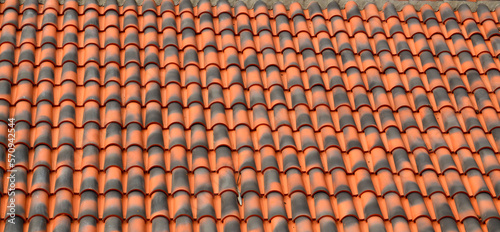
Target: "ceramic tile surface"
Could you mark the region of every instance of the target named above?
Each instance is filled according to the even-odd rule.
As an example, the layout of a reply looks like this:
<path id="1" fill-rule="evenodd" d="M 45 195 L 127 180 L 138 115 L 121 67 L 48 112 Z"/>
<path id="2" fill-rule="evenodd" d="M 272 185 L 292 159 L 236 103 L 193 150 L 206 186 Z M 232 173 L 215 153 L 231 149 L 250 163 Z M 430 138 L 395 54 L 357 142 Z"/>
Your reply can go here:
<path id="1" fill-rule="evenodd" d="M 454 10 L 445 2 L 436 11 L 426 4 L 418 10 L 408 4 L 399 13 L 391 3 L 380 10 L 372 3 L 361 9 L 352 1 L 341 7 L 333 1 L 324 9 L 314 2 L 304 9 L 296 2 L 288 10 L 280 2 L 270 9 L 260 0 L 251 9 L 240 1 L 233 6 L 223 0 L 212 6 L 208 0 L 201 0 L 196 6 L 185 0 L 176 5 L 168 0 L 158 5 L 149 0 L 138 6 L 134 0 L 126 0 L 123 6 L 112 0 L 107 0 L 104 6 L 88 0 L 82 6 L 75 0 L 39 2 L 27 0 L 20 6 L 16 0 L 7 0 L 0 9 L 0 231 L 77 231 L 81 232 L 238 231 L 319 231 L 323 232 L 380 231 L 500 231 L 500 60 L 500 8 L 493 12 L 481 4 L 474 13 L 466 4 Z"/>

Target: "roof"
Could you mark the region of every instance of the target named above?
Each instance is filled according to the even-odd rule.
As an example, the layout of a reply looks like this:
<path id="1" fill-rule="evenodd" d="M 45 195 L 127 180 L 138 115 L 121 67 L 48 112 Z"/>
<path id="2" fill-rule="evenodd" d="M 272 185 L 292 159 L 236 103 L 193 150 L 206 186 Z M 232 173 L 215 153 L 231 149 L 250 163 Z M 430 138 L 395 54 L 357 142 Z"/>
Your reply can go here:
<path id="1" fill-rule="evenodd" d="M 241 1 L 232 6 L 223 0 L 212 6 L 205 0 L 194 6 L 186 0 L 177 5 L 167 0 L 158 6 L 150 0 L 139 6 L 132 0 L 127 0 L 122 7 L 109 0 L 104 7 L 88 0 L 82 7 L 70 0 L 61 5 L 54 0 L 38 5 L 37 0 L 27 0 L 20 6 L 13 0 L 0 4 L 0 181 L 0 231 L 15 231 L 300 231 L 498 231 L 500 227 L 500 165 L 499 161 L 500 131 L 500 35 L 499 28 L 500 10 L 490 12 L 486 6 L 479 4 L 475 13 L 465 4 L 455 11 L 445 2 L 435 11 L 426 4 L 417 11 L 411 4 L 398 11 L 389 3 L 380 11 L 371 3 L 360 9 L 353 1 L 341 7 L 334 1 L 324 9 L 314 2 L 304 9 L 296 2 L 288 10 L 279 2 L 271 10 L 260 0 L 250 10 Z"/>

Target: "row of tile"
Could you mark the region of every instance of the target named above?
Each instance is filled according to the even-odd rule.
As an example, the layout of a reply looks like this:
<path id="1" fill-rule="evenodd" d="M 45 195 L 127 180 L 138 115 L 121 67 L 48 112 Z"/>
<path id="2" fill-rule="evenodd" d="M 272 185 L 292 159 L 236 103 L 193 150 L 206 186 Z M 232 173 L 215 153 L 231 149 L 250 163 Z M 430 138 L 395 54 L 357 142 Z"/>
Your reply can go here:
<path id="1" fill-rule="evenodd" d="M 369 128 L 381 133 L 377 143 L 370 142 L 357 144 L 358 148 L 368 151 L 377 144 L 392 147 L 402 147 L 410 152 L 416 147 L 408 145 L 410 134 L 401 134 L 404 145 L 391 139 L 391 129 L 406 132 L 410 127 L 422 134 L 423 140 L 418 146 L 431 148 L 432 142 L 432 135 L 428 135 L 431 131 L 436 130 L 444 134 L 442 140 L 451 152 L 464 148 L 477 152 L 487 146 L 498 152 L 498 127 L 491 128 L 483 127 L 479 121 L 468 122 L 474 118 L 463 119 L 461 115 L 457 115 L 467 127 L 457 125 L 447 128 L 443 128 L 450 120 L 446 121 L 442 118 L 457 116 L 453 114 L 438 114 L 434 115 L 440 119 L 440 124 L 424 124 L 420 123 L 403 128 L 397 127 L 401 125 L 406 126 L 404 122 L 399 123 L 389 121 L 380 128 L 375 124 L 371 125 L 361 120 L 366 116 L 357 114 L 350 116 L 338 114 L 333 117 L 336 121 L 319 125 L 311 121 L 300 124 L 301 115 L 290 118 L 300 119 L 295 123 L 271 124 L 264 118 L 254 118 L 257 122 L 236 124 L 226 122 L 224 118 L 213 119 L 203 136 L 204 141 L 215 141 L 221 144 L 214 144 L 203 142 L 204 146 L 211 149 L 223 144 L 236 150 L 244 146 L 259 147 L 269 144 L 276 147 L 283 147 L 291 143 L 296 144 L 299 150 L 305 149 L 308 145 L 301 141 L 300 137 L 307 134 L 318 139 L 313 145 L 322 150 L 330 146 L 337 146 L 346 151 L 353 146 L 346 144 L 351 140 L 351 135 L 342 134 L 346 127 L 352 127 L 356 133 L 362 133 Z M 60 123 L 56 129 L 45 120 L 32 127 L 24 121 L 19 121 L 15 128 L 16 143 L 21 143 L 33 147 L 44 144 L 53 148 L 66 144 L 70 145 L 76 148 L 81 148 L 89 144 L 93 144 L 105 146 L 116 144 L 125 148 L 135 145 L 139 145 L 148 148 L 154 145 L 163 146 L 171 146 L 181 140 L 183 146 L 190 147 L 201 142 L 189 136 L 198 133 L 192 127 L 196 125 L 206 126 L 198 122 L 191 123 L 187 131 L 181 121 L 176 120 L 164 125 L 169 129 L 165 129 L 157 122 L 152 122 L 143 129 L 139 122 L 130 121 L 123 126 L 114 120 L 100 126 L 94 121 L 89 121 L 79 129 L 70 122 L 66 121 Z M 242 135 L 237 132 L 244 126 L 252 130 L 257 130 L 260 125 L 270 127 L 266 134 L 275 140 L 263 143 L 258 138 L 262 132 L 256 131 L 249 132 L 248 135 Z M 0 134 L 0 143 L 7 147 L 8 142 L 7 123 L 0 122 L 0 127 L 6 130 Z M 455 129 L 464 134 L 465 140 L 455 144 L 452 138 Z M 216 134 L 222 132 L 217 128 L 217 124 L 227 128 L 222 140 L 216 137 Z M 432 113 L 428 116 L 421 117 L 417 114 L 401 114 L 408 118 L 414 116 L 418 120 L 427 120 Z M 474 129 L 481 129 L 485 134 L 481 138 L 474 137 Z M 352 117 L 352 121 L 337 121 L 346 117 Z M 282 126 L 286 127 L 286 134 L 280 132 Z M 330 135 L 339 138 L 334 141 L 329 140 Z M 358 135 L 368 139 L 370 135 Z M 324 134 L 323 130 L 328 130 L 329 134 Z M 319 115 L 324 118 L 329 115 Z M 235 122 L 230 117 L 229 122 Z M 182 113 L 176 116 L 182 117 Z M 87 138 L 90 134 L 93 138 Z M 388 153 L 392 150 L 388 148 Z"/>
<path id="2" fill-rule="evenodd" d="M 21 70 L 26 70 L 24 77 L 32 80 L 55 79 L 54 74 L 69 72 L 77 72 L 86 76 L 83 80 L 87 80 L 91 74 L 97 75 L 97 80 L 101 76 L 108 78 L 121 72 L 123 76 L 136 72 L 139 67 L 147 67 L 142 71 L 153 76 L 165 76 L 167 71 L 180 67 L 186 67 L 192 65 L 206 72 L 218 67 L 221 73 L 232 68 L 246 69 L 253 68 L 263 71 L 270 69 L 276 69 L 283 72 L 291 68 L 296 72 L 312 70 L 316 72 L 325 71 L 335 68 L 345 72 L 351 68 L 356 68 L 363 72 L 368 72 L 370 68 L 384 73 L 388 68 L 394 68 L 398 73 L 402 73 L 411 68 L 423 73 L 432 68 L 445 72 L 450 69 L 454 69 L 463 74 L 470 70 L 475 70 L 481 74 L 485 74 L 500 67 L 500 63 L 489 54 L 482 50 L 479 56 L 473 56 L 467 52 L 462 52 L 458 55 L 445 54 L 437 59 L 435 66 L 430 66 L 420 59 L 418 54 L 414 55 L 410 53 L 395 55 L 388 52 L 378 55 L 373 55 L 368 51 L 364 51 L 360 54 L 350 53 L 352 54 L 335 55 L 332 50 L 323 50 L 323 53 L 330 53 L 330 57 L 307 50 L 300 54 L 296 54 L 293 50 L 287 49 L 282 53 L 276 53 L 271 50 L 265 50 L 261 53 L 246 49 L 237 60 L 233 56 L 239 53 L 233 48 L 229 48 L 222 52 L 217 52 L 213 47 L 207 48 L 203 51 L 196 51 L 190 47 L 186 50 L 181 51 L 174 47 L 169 47 L 164 51 L 149 47 L 140 51 L 134 46 L 128 46 L 120 52 L 118 46 L 114 45 L 101 50 L 95 46 L 78 49 L 73 45 L 58 50 L 50 44 L 39 49 L 25 48 L 15 49 L 9 44 L 2 47 L 4 52 L 0 53 L 0 62 L 4 63 L 1 68 L 12 72 L 3 75 L 2 79 L 15 80 L 20 79 L 22 74 Z M 57 73 L 44 73 L 43 69 L 51 68 Z M 345 65 L 341 62 L 346 59 L 351 61 Z M 19 65 L 19 68 L 13 68 L 12 64 Z M 414 60 L 410 64 L 408 60 Z"/>
<path id="3" fill-rule="evenodd" d="M 136 1 L 127 0 L 120 4 L 115 0 L 106 0 L 103 7 L 95 0 L 85 1 L 83 5 L 79 5 L 77 0 L 66 0 L 61 4 L 55 0 L 49 0 L 41 4 L 33 0 L 29 0 L 20 5 L 18 1 L 12 0 L 7 0 L 2 6 L 0 13 L 7 14 L 6 10 L 10 9 L 23 14 L 27 10 L 33 10 L 41 14 L 50 9 L 54 10 L 57 14 L 62 15 L 68 10 L 75 10 L 81 15 L 90 10 L 96 11 L 98 14 L 103 15 L 109 11 L 113 11 L 122 15 L 129 11 L 138 15 L 144 15 L 148 12 L 155 13 L 159 15 L 166 12 L 170 12 L 176 15 L 180 15 L 186 12 L 198 17 L 204 13 L 208 13 L 218 18 L 221 14 L 226 13 L 233 17 L 243 14 L 253 18 L 261 14 L 265 14 L 274 19 L 281 14 L 292 18 L 297 15 L 303 15 L 306 19 L 310 20 L 317 16 L 321 16 L 328 18 L 338 16 L 342 17 L 347 21 L 356 16 L 366 20 L 372 17 L 387 17 L 388 11 L 395 11 L 395 10 L 385 8 L 381 11 L 373 4 L 366 4 L 364 9 L 359 9 L 357 4 L 347 3 L 342 10 L 337 4 L 329 4 L 324 10 L 317 4 L 309 4 L 308 9 L 303 9 L 300 4 L 291 4 L 288 11 L 282 2 L 275 3 L 272 10 L 268 10 L 266 3 L 262 2 L 256 2 L 252 8 L 248 9 L 244 2 L 236 2 L 233 7 L 226 1 L 218 1 L 215 7 L 207 1 L 201 1 L 194 5 L 190 3 L 175 4 L 171 1 L 162 1 L 159 5 L 151 0 L 144 1 L 141 5 L 137 5 Z M 498 17 L 498 8 L 491 12 L 489 8 L 483 4 L 479 4 L 476 12 L 471 11 L 467 4 L 463 4 L 458 7 L 456 15 L 459 15 L 461 20 L 471 19 L 481 23 L 489 19 L 498 22 L 500 17 Z M 444 21 L 452 15 L 453 11 L 450 5 L 441 5 L 438 11 L 444 11 L 447 15 L 435 17 L 439 22 Z M 433 10 L 425 4 L 422 9 L 414 15 L 422 17 L 429 17 L 429 10 Z M 407 19 L 404 15 L 408 13 L 404 8 L 396 17 L 403 21 Z M 392 12 L 388 13 L 392 16 Z"/>
<path id="4" fill-rule="evenodd" d="M 320 170 L 316 168 L 306 167 L 308 155 L 301 152 L 296 153 L 303 169 L 292 177 L 284 173 L 297 168 L 285 167 L 287 154 L 276 152 L 278 163 L 280 170 L 273 169 L 272 173 L 262 174 L 264 163 L 249 165 L 248 150 L 246 154 L 233 152 L 230 157 L 238 166 L 239 172 L 225 171 L 215 151 L 209 151 L 207 160 L 196 160 L 197 154 L 186 153 L 182 164 L 173 154 L 170 160 L 158 160 L 161 153 L 157 147 L 152 149 L 153 154 L 136 158 L 138 147 L 127 148 L 127 154 L 122 157 L 114 152 L 120 148 L 112 147 L 105 150 L 106 158 L 92 157 L 91 148 L 75 151 L 75 170 L 68 166 L 68 162 L 59 161 L 53 166 L 57 171 L 50 171 L 50 160 L 43 160 L 39 156 L 48 154 L 37 154 L 33 161 L 34 168 L 26 170 L 22 160 L 11 170 L 16 176 L 15 189 L 27 194 L 42 190 L 49 194 L 54 194 L 62 190 L 68 190 L 77 195 L 89 190 L 102 195 L 114 190 L 122 194 L 138 191 L 147 196 L 159 191 L 173 195 L 178 191 L 184 191 L 195 196 L 209 187 L 211 194 L 218 195 L 228 190 L 241 191 L 242 196 L 248 192 L 254 192 L 264 196 L 276 191 L 284 195 L 292 195 L 296 190 L 310 196 L 322 191 L 333 197 L 348 188 L 353 197 L 361 195 L 367 190 L 365 186 L 357 184 L 361 181 L 372 182 L 371 190 L 376 196 L 383 197 L 391 191 L 400 197 L 408 195 L 408 185 L 413 185 L 412 189 L 427 197 L 439 191 L 449 198 L 460 192 L 472 197 L 484 192 L 490 193 L 492 197 L 499 198 L 500 183 L 486 177 L 482 186 L 478 188 L 476 183 L 460 175 L 463 171 L 449 177 L 442 175 L 448 170 L 441 170 L 438 165 L 431 167 L 440 173 L 435 177 L 424 174 L 409 178 L 397 174 L 395 164 L 391 162 L 392 169 L 382 174 L 378 173 L 381 169 L 380 150 L 364 154 L 368 162 L 378 162 L 362 168 L 369 169 L 370 174 L 362 176 L 354 174 L 356 170 L 347 165 L 356 165 L 356 160 L 345 160 L 347 169 Z M 421 154 L 409 154 L 413 166 L 422 166 L 415 163 Z M 450 155 L 438 154 L 431 154 L 431 159 L 445 158 L 452 159 Z M 0 193 L 7 195 L 10 183 L 3 183 Z M 254 155 L 256 162 L 264 161 L 265 155 L 258 152 Z M 429 188 L 425 186 L 428 180 L 441 187 Z M 223 182 L 234 177 L 239 183 L 228 184 Z M 96 165 L 98 158 L 104 169 L 99 171 Z M 331 161 L 324 161 L 324 166 L 332 166 Z M 394 179 L 390 186 L 385 178 Z M 341 185 L 336 178 L 344 178 Z M 203 162 L 212 164 L 194 166 Z M 48 150 L 46 146 L 35 150 Z M 69 151 L 68 146 L 59 150 Z M 457 181 L 463 182 L 463 186 L 458 186 Z M 254 174 L 245 174 L 251 169 Z M 57 158 L 64 158 L 62 154 L 58 154 Z M 2 171 L 4 176 L 11 173 Z M 478 172 L 476 178 L 482 178 Z M 183 148 L 175 148 L 176 152 Z M 188 157 L 192 164 L 188 165 Z M 147 162 L 148 170 L 144 169 Z M 122 165 L 122 159 L 127 163 Z M 164 155 L 171 155 L 166 151 Z"/>
<path id="5" fill-rule="evenodd" d="M 426 90 L 423 85 L 405 89 L 400 81 L 397 86 L 380 89 L 374 88 L 368 92 L 364 85 L 360 88 L 359 83 L 354 83 L 349 91 L 347 86 L 335 85 L 330 91 L 320 85 L 315 85 L 308 90 L 300 85 L 294 85 L 285 90 L 281 85 L 274 85 L 265 90 L 260 83 L 245 88 L 240 85 L 233 85 L 228 88 L 223 88 L 217 84 L 210 85 L 206 88 L 202 88 L 198 85 L 179 86 L 178 83 L 171 83 L 162 88 L 157 82 L 150 82 L 141 87 L 137 82 L 129 82 L 123 87 L 116 82 L 112 81 L 101 87 L 98 83 L 91 81 L 82 86 L 78 86 L 73 82 L 66 81 L 59 86 L 53 86 L 51 82 L 43 81 L 36 86 L 25 79 L 16 85 L 0 81 L 0 86 L 9 92 L 0 95 L 0 100 L 5 107 L 11 104 L 20 104 L 23 111 L 39 112 L 38 108 L 42 108 L 48 104 L 53 108 L 61 110 L 63 106 L 70 105 L 74 108 L 79 108 L 92 101 L 88 107 L 96 107 L 102 110 L 106 107 L 116 108 L 116 104 L 125 111 L 127 106 L 132 103 L 136 103 L 141 107 L 147 107 L 151 103 L 158 105 L 165 111 L 171 103 L 179 103 L 184 109 L 194 103 L 200 103 L 204 109 L 208 109 L 215 103 L 221 103 L 227 110 L 240 103 L 249 109 L 256 105 L 261 104 L 270 109 L 277 105 L 282 105 L 288 109 L 292 109 L 299 105 L 303 105 L 312 110 L 323 104 L 332 111 L 343 105 L 348 106 L 355 110 L 364 105 L 368 106 L 372 111 L 377 111 L 380 107 L 385 105 L 396 111 L 402 107 L 407 107 L 415 111 L 419 110 L 422 106 L 430 106 L 435 112 L 444 107 L 450 107 L 458 112 L 467 107 L 482 111 L 487 108 L 498 111 L 498 91 L 489 91 L 490 87 L 484 76 L 470 74 L 468 78 L 467 84 L 453 86 L 453 92 L 449 90 L 453 82 L 447 86 L 441 85 L 437 86 L 427 85 L 432 90 Z M 304 76 L 313 82 L 320 80 L 317 76 Z M 454 81 L 461 81 L 460 76 L 453 75 L 448 79 Z M 396 100 L 405 94 L 407 98 L 403 103 Z M 359 73 L 344 77 L 362 77 Z M 420 76 L 414 75 L 410 81 Z M 429 99 L 421 100 L 424 96 Z M 405 91 L 414 92 L 413 95 Z M 333 81 L 342 82 L 338 79 Z M 301 82 L 300 78 L 295 79 Z M 454 91 L 458 89 L 463 91 Z"/>
<path id="6" fill-rule="evenodd" d="M 176 65 L 167 65 L 165 69 L 153 65 L 149 65 L 143 68 L 135 64 L 129 64 L 125 69 L 111 64 L 104 68 L 98 68 L 92 63 L 83 68 L 79 68 L 72 63 L 67 63 L 62 67 L 54 67 L 47 63 L 35 68 L 28 63 L 23 63 L 18 67 L 12 67 L 9 62 L 3 61 L 0 65 L 0 69 L 6 72 L 0 75 L 0 88 L 10 92 L 10 96 L 3 96 L 3 100 L 16 101 L 20 99 L 15 89 L 19 86 L 24 86 L 33 90 L 44 87 L 51 88 L 56 95 L 60 92 L 70 92 L 74 95 L 82 92 L 88 82 L 92 81 L 88 86 L 103 87 L 108 85 L 117 87 L 116 91 L 122 91 L 129 83 L 131 87 L 138 85 L 141 93 L 154 90 L 158 94 L 165 95 L 166 89 L 175 87 L 166 85 L 174 83 L 180 85 L 181 92 L 186 92 L 190 84 L 198 84 L 204 92 L 211 84 L 219 84 L 224 92 L 231 91 L 231 86 L 237 84 L 242 86 L 248 93 L 253 85 L 257 85 L 263 88 L 266 93 L 274 86 L 279 85 L 287 92 L 295 86 L 299 86 L 307 91 L 319 86 L 327 92 L 338 86 L 342 87 L 349 91 L 358 85 L 366 86 L 365 90 L 370 92 L 376 87 L 382 87 L 389 91 L 398 86 L 410 91 L 417 87 L 422 87 L 429 93 L 437 87 L 443 87 L 447 92 L 451 92 L 457 88 L 462 88 L 470 92 L 481 87 L 490 93 L 496 92 L 499 88 L 498 80 L 500 76 L 500 72 L 493 67 L 485 74 L 481 74 L 472 68 L 467 70 L 465 74 L 461 74 L 454 68 L 444 70 L 446 74 L 440 74 L 437 67 L 427 69 L 426 73 L 419 73 L 417 68 L 410 68 L 404 69 L 405 73 L 399 73 L 395 67 L 388 67 L 385 73 L 381 73 L 376 69 L 370 67 L 361 73 L 359 66 L 352 67 L 346 72 L 341 72 L 337 69 L 328 69 L 325 73 L 314 67 L 301 72 L 296 66 L 289 67 L 284 71 L 280 71 L 277 66 L 269 66 L 263 72 L 253 65 L 243 70 L 236 66 L 231 65 L 226 69 L 220 69 L 215 66 L 210 66 L 206 69 L 200 69 L 191 65 L 182 70 Z M 435 75 L 429 84 L 427 81 L 428 74 Z M 420 79 L 425 81 L 414 81 Z M 70 81 L 74 83 L 65 83 Z"/>
<path id="7" fill-rule="evenodd" d="M 398 21 L 401 25 L 395 26 L 393 19 L 398 20 L 399 15 L 392 15 L 391 18 L 375 16 L 365 19 L 361 18 L 361 12 L 354 13 L 357 17 L 346 21 L 341 17 L 326 18 L 320 14 L 315 16 L 310 24 L 306 25 L 306 17 L 299 13 L 290 18 L 285 15 L 279 15 L 275 18 L 271 18 L 267 15 L 260 15 L 252 18 L 246 15 L 239 15 L 234 22 L 227 22 L 223 19 L 206 13 L 198 17 L 192 15 L 179 17 L 170 12 L 165 13 L 160 16 L 153 14 L 145 16 L 139 16 L 135 14 L 119 15 L 115 13 L 108 13 L 104 15 L 79 15 L 74 11 L 66 11 L 64 15 L 57 16 L 48 12 L 38 15 L 32 10 L 20 14 L 10 9 L 1 18 L 1 28 L 11 35 L 13 29 L 18 29 L 20 34 L 25 34 L 27 41 L 22 40 L 17 42 L 32 42 L 28 39 L 36 36 L 28 33 L 35 30 L 39 31 L 43 29 L 42 35 L 53 36 L 58 32 L 66 34 L 72 39 L 73 33 L 84 32 L 92 34 L 86 40 L 98 37 L 97 33 L 108 36 L 112 36 L 111 32 L 140 33 L 151 34 L 164 32 L 168 29 L 172 29 L 178 33 L 191 30 L 198 34 L 211 34 L 206 29 L 217 35 L 226 34 L 224 30 L 229 30 L 240 36 L 258 35 L 266 31 L 276 36 L 283 32 L 288 32 L 295 36 L 304 31 L 311 36 L 316 36 L 321 32 L 328 32 L 331 36 L 343 30 L 348 33 L 349 37 L 353 37 L 358 33 L 363 33 L 371 37 L 379 34 L 391 36 L 398 32 L 410 38 L 417 33 L 425 34 L 428 39 L 433 33 L 439 33 L 448 38 L 457 33 L 464 34 L 469 39 L 474 33 L 490 39 L 492 35 L 498 35 L 498 30 L 495 26 L 497 20 L 493 18 L 489 11 L 484 11 L 484 5 L 480 5 L 485 16 L 481 24 L 471 28 L 472 23 L 476 23 L 472 18 L 465 18 L 459 20 L 455 15 L 450 9 L 443 9 L 440 16 L 447 18 L 441 21 L 436 17 L 438 24 L 422 25 L 422 29 L 414 26 L 431 18 L 425 15 L 421 17 L 407 8 L 403 16 L 406 20 Z M 45 40 L 42 44 L 48 42 L 55 44 L 64 44 L 71 41 L 56 41 L 52 38 Z M 439 24 L 449 25 L 448 32 L 435 32 L 440 28 Z M 448 19 L 454 19 L 457 23 L 447 23 Z M 15 42 L 4 37 L 3 42 Z M 461 9 L 470 11 L 466 4 Z M 384 31 L 384 27 L 389 28 L 389 33 Z M 458 16 L 468 17 L 459 12 Z M 139 42 L 130 39 L 129 42 Z M 428 7 L 424 9 L 433 11 Z M 111 37 L 116 40 L 120 38 Z M 299 8 L 297 12 L 302 12 Z"/>
<path id="8" fill-rule="evenodd" d="M 82 218 L 88 214 L 98 219 L 106 220 L 112 217 L 117 217 L 123 220 L 136 216 L 146 219 L 152 219 L 159 216 L 174 219 L 179 216 L 175 211 L 169 211 L 167 205 L 175 209 L 189 206 L 182 205 L 190 203 L 184 201 L 182 194 L 176 196 L 168 195 L 161 191 L 155 192 L 145 197 L 140 191 L 132 191 L 125 196 L 115 190 L 111 190 L 104 194 L 100 194 L 90 191 L 75 196 L 69 191 L 64 189 L 50 196 L 45 191 L 36 191 L 33 197 L 44 197 L 39 200 L 48 205 L 47 209 L 30 208 L 18 215 L 24 218 L 32 218 L 37 215 L 52 219 L 64 215 L 75 219 Z M 266 202 L 274 197 L 272 192 L 266 196 L 249 197 L 242 202 L 242 209 L 232 213 L 245 220 L 249 217 L 252 210 L 260 212 L 253 212 L 264 220 L 271 219 L 272 215 L 268 215 L 268 207 L 272 207 Z M 379 216 L 385 220 L 391 220 L 394 216 L 402 213 L 408 215 L 408 220 L 413 221 L 420 216 L 416 210 L 410 207 L 411 195 L 409 199 L 401 199 L 401 209 L 386 206 L 386 201 L 395 200 L 393 197 L 388 199 L 380 198 L 378 203 L 383 206 L 379 212 Z M 301 203 L 294 201 L 294 197 L 284 196 L 283 201 L 287 212 L 283 214 L 292 216 L 297 207 L 308 207 L 311 211 L 310 218 L 317 219 L 323 216 L 321 202 L 308 195 Z M 345 192 L 340 192 L 337 201 L 333 201 L 335 211 L 332 213 L 342 219 L 341 215 L 356 214 L 360 221 L 366 220 L 368 215 L 363 215 L 363 200 L 354 195 L 353 199 L 354 205 L 347 205 L 343 208 L 342 200 Z M 202 219 L 205 215 L 221 220 L 227 215 L 220 214 L 223 207 L 220 202 L 225 200 L 215 195 L 213 202 L 207 203 L 213 212 L 208 215 L 201 210 L 189 212 L 189 216 L 195 219 Z M 23 209 L 25 204 L 31 201 L 34 205 L 35 201 L 20 191 L 16 191 L 17 209 Z M 430 210 L 428 217 L 433 220 L 440 219 L 440 215 L 434 210 L 429 202 L 421 202 L 420 207 L 427 207 L 422 204 L 427 204 Z M 452 207 L 450 217 L 457 218 L 461 216 L 456 207 Z M 197 204 L 203 203 L 188 195 L 188 199 L 196 210 Z M 154 206 L 159 197 L 166 206 Z M 197 197 L 204 198 L 205 192 L 200 192 Z M 500 202 L 495 198 L 495 207 L 499 206 Z M 452 203 L 460 201 L 460 198 L 449 201 Z M 161 212 L 157 211 L 159 207 L 165 207 Z M 2 202 L 7 202 L 8 198 L 3 197 Z M 326 196 L 323 191 L 318 195 Z M 252 196 L 255 192 L 248 192 Z M 198 205 L 203 208 L 207 205 Z M 296 219 L 289 216 L 288 219 Z M 2 211 L 2 216 L 6 213 Z"/>

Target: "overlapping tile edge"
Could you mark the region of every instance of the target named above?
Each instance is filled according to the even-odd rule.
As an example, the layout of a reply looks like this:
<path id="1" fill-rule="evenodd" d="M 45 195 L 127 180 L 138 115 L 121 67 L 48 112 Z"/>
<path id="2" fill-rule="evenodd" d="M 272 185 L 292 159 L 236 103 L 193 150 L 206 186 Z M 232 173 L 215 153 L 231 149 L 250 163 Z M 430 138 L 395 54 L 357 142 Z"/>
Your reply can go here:
<path id="1" fill-rule="evenodd" d="M 207 0 L 193 7 L 189 1 L 182 1 L 178 6 L 167 0 L 159 6 L 147 0 L 140 6 L 129 0 L 121 7 L 110 0 L 104 8 L 89 0 L 83 7 L 73 0 L 63 4 L 49 0 L 43 6 L 31 0 L 18 7 L 17 1 L 9 0 L 1 4 L 0 61 L 0 172 L 1 179 L 0 230 L 7 231 L 375 231 L 497 231 L 500 227 L 500 170 L 498 147 L 500 143 L 500 76 L 498 56 L 500 52 L 499 9 L 491 13 L 483 4 L 473 13 L 465 4 L 455 12 L 445 2 L 436 13 L 427 5 L 417 12 L 410 4 L 398 13 L 390 3 L 381 12 L 371 3 L 361 10 L 351 1 L 342 10 L 334 1 L 323 10 L 314 2 L 305 10 L 293 3 L 288 11 L 279 3 L 270 12 L 260 0 L 251 10 L 240 2 L 233 7 L 223 0 L 213 7 Z M 9 118 L 15 118 L 15 162 L 9 163 Z M 7 222 L 10 201 L 15 201 L 15 224 Z M 9 174 L 16 172 L 14 191 L 9 191 Z"/>

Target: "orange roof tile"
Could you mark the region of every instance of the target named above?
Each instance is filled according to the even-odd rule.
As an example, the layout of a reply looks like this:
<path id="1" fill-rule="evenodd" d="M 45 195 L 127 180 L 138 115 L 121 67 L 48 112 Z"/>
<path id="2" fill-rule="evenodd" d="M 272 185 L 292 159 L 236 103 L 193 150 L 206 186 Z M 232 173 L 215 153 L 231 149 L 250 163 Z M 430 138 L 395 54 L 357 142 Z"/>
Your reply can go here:
<path id="1" fill-rule="evenodd" d="M 348 2 L 343 10 L 334 0 L 325 10 L 313 1 L 306 10 L 294 2 L 288 10 L 280 2 L 270 10 L 259 0 L 251 10 L 241 1 L 232 6 L 225 0 L 219 0 L 215 7 L 205 0 L 194 6 L 187 0 L 175 5 L 169 0 L 157 6 L 153 0 L 145 0 L 141 7 L 131 0 L 119 6 L 115 0 L 107 0 L 104 7 L 93 0 L 80 7 L 76 0 L 66 0 L 64 4 L 51 0 L 42 5 L 36 0 L 25 0 L 23 6 L 12 0 L 0 4 L 0 231 L 249 231 L 497 231 L 500 227 L 500 61 L 500 8 L 492 12 L 484 5 L 479 4 L 475 13 L 465 4 L 455 11 L 445 2 L 436 12 L 426 4 L 418 11 L 410 4 L 398 12 L 392 4 L 386 4 L 381 12 L 372 3 L 361 9 L 353 2 Z"/>

